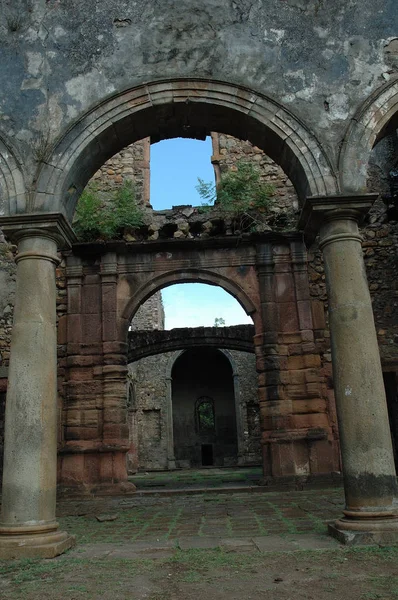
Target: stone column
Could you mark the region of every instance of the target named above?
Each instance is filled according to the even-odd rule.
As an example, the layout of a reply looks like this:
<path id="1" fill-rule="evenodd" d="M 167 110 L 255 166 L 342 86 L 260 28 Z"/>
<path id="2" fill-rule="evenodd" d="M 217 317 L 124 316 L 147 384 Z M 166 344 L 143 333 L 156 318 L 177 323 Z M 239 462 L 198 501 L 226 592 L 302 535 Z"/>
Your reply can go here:
<path id="1" fill-rule="evenodd" d="M 0 223 L 6 236 L 18 243 L 17 268 L 17 281 L 6 409 L 2 508 L 0 528 L 0 558 L 53 557 L 73 546 L 74 538 L 58 530 L 56 519 L 57 404 L 56 303 L 55 268 L 57 261 L 57 245 L 74 238 L 73 233 L 62 216 L 57 214 L 41 215 L 36 214 L 1 218 Z"/>
<path id="2" fill-rule="evenodd" d="M 340 433 L 346 503 L 345 515 L 329 528 L 330 533 L 345 543 L 391 542 L 398 539 L 398 521 L 392 503 L 397 490 L 397 485 L 379 352 L 370 296 L 366 276 L 358 225 L 373 203 L 375 195 L 319 198 L 309 198 L 303 208 L 300 224 L 311 240 L 320 229 L 320 247 L 323 253 L 328 296 L 334 382 Z"/>
<path id="3" fill-rule="evenodd" d="M 166 405 L 167 437 L 167 466 L 168 470 L 175 470 L 176 468 L 175 458 L 174 451 L 174 432 L 173 417 L 172 394 L 172 385 L 171 368 L 168 369 L 169 374 L 166 378 L 166 399 L 167 407 Z M 178 357 L 180 354 L 178 352 Z"/>

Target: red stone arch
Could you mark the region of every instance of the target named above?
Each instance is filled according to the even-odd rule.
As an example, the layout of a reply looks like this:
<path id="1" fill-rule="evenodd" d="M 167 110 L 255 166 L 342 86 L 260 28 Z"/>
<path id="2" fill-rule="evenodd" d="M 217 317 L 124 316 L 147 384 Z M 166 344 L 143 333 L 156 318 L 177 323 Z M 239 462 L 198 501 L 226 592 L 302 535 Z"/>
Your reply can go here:
<path id="1" fill-rule="evenodd" d="M 220 287 L 234 297 L 242 307 L 248 315 L 252 317 L 253 321 L 256 325 L 258 314 L 257 299 L 251 297 L 249 293 L 235 281 L 231 278 L 227 277 L 223 274 L 205 269 L 173 269 L 151 278 L 140 286 L 134 294 L 128 301 L 122 311 L 121 316 L 123 332 L 123 339 L 126 338 L 129 325 L 139 307 L 151 296 L 162 289 L 178 283 L 202 283 Z"/>

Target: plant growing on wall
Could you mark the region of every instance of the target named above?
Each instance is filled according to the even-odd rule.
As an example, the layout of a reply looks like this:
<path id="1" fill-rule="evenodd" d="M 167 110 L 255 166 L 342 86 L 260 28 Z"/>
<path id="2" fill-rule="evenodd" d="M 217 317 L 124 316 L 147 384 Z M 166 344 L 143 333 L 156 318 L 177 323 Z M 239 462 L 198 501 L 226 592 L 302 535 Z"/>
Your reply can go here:
<path id="1" fill-rule="evenodd" d="M 135 229 L 143 225 L 143 214 L 136 202 L 134 184 L 130 181 L 125 181 L 121 187 L 111 195 L 107 195 L 106 200 L 102 199 L 95 185 L 90 185 L 86 187 L 79 199 L 75 215 L 74 226 L 75 231 L 80 241 L 87 241 L 121 239 L 124 228 Z"/>
<path id="2" fill-rule="evenodd" d="M 276 193 L 273 185 L 262 180 L 260 170 L 251 163 L 243 161 L 237 161 L 235 171 L 231 170 L 221 175 L 221 181 L 217 187 L 212 183 L 206 182 L 199 178 L 196 188 L 203 201 L 203 207 L 216 206 L 224 216 L 229 217 L 235 220 L 235 226 L 239 223 L 245 230 L 262 221 L 259 215 L 267 215 L 273 202 L 272 196 Z"/>

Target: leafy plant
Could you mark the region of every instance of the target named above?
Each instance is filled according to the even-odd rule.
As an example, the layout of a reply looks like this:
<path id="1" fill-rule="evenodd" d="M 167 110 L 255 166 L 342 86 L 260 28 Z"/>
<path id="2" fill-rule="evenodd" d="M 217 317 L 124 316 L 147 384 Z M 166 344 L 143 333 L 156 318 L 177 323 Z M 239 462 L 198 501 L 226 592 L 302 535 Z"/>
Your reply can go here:
<path id="1" fill-rule="evenodd" d="M 204 206 L 216 206 L 224 215 L 238 220 L 244 230 L 259 221 L 255 213 L 267 214 L 273 201 L 272 197 L 275 192 L 274 186 L 261 180 L 261 171 L 251 163 L 243 161 L 237 161 L 235 172 L 231 170 L 221 176 L 221 181 L 217 188 L 214 184 L 206 182 L 199 178 L 196 188 L 203 201 Z"/>
<path id="2" fill-rule="evenodd" d="M 143 214 L 136 202 L 134 184 L 130 181 L 125 181 L 120 188 L 105 200 L 101 199 L 96 186 L 92 185 L 87 186 L 80 197 L 78 202 L 75 216 L 74 227 L 78 238 L 82 241 L 86 241 L 118 239 L 122 237 L 124 228 L 129 228 L 134 229 L 140 227 L 143 223 Z"/>

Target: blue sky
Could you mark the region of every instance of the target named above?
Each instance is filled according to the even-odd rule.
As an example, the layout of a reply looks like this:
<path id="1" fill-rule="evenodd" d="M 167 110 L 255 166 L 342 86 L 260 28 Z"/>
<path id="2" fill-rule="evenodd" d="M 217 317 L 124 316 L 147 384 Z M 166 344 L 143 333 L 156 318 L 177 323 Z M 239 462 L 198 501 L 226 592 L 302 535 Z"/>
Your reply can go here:
<path id="1" fill-rule="evenodd" d="M 243 323 L 248 323 L 252 324 L 252 320 L 233 296 L 218 286 L 202 284 L 188 283 L 170 286 L 162 290 L 162 295 L 165 312 L 165 329 L 171 329 L 178 327 L 214 326 L 215 318 L 223 318 L 226 325 L 235 325 Z"/>
<path id="2" fill-rule="evenodd" d="M 151 204 L 155 210 L 169 208 L 173 205 L 190 204 L 197 207 L 201 204 L 201 200 L 195 188 L 198 177 L 207 182 L 214 182 L 214 172 L 211 162 L 212 148 L 210 136 L 204 141 L 178 138 L 167 140 L 151 145 L 151 175 L 150 190 Z M 165 288 L 162 292 L 166 318 L 166 329 L 181 327 L 213 326 L 215 318 L 223 318 L 227 326 L 242 323 L 252 323 L 251 319 L 236 300 L 220 287 L 201 284 L 179 284 Z"/>
<path id="3" fill-rule="evenodd" d="M 214 171 L 211 162 L 212 149 L 211 138 L 207 137 L 205 141 L 177 138 L 167 140 L 151 145 L 150 152 L 150 171 L 151 175 L 150 188 L 150 201 L 155 211 L 170 208 L 174 205 L 189 204 L 196 206 L 201 205 L 201 200 L 195 188 L 199 177 L 207 182 L 214 182 Z"/>

